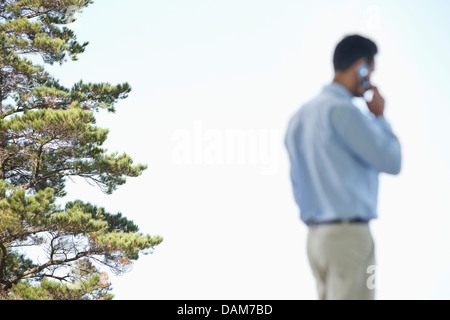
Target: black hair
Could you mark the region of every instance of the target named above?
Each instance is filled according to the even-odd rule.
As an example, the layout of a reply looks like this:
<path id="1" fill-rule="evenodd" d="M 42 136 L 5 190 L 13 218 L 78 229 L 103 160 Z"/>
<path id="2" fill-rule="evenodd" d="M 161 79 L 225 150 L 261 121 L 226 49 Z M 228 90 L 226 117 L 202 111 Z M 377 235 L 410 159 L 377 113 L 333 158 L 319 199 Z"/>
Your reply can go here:
<path id="1" fill-rule="evenodd" d="M 334 54 L 333 61 L 335 71 L 345 71 L 349 69 L 358 59 L 362 58 L 366 58 L 368 63 L 371 63 L 378 51 L 376 44 L 371 40 L 367 38 L 363 37 L 359 35 L 351 35 L 345 37 L 336 47 Z"/>

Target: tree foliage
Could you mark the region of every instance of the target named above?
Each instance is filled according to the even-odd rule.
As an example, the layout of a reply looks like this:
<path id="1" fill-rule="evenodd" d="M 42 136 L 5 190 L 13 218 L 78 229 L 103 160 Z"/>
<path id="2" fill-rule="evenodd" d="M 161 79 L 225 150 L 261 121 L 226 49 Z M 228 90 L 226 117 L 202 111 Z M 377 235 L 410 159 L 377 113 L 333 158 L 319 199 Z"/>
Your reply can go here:
<path id="1" fill-rule="evenodd" d="M 106 265 L 116 275 L 128 271 L 140 253 L 148 253 L 162 241 L 161 237 L 142 234 L 134 223 L 120 214 L 112 214 L 94 205 L 80 200 L 68 203 L 63 207 L 56 205 L 56 200 L 66 195 L 65 187 L 68 177 L 82 177 L 89 183 L 96 185 L 109 195 L 126 182 L 126 177 L 139 177 L 148 166 L 141 164 L 135 164 L 128 154 L 110 153 L 102 146 L 108 137 L 108 130 L 96 126 L 95 114 L 100 111 L 114 112 L 118 101 L 127 97 L 131 89 L 127 83 L 112 85 L 108 83 L 85 83 L 81 80 L 70 88 L 64 87 L 45 70 L 45 64 L 62 63 L 70 59 L 75 61 L 89 43 L 78 43 L 75 33 L 69 27 L 73 19 L 71 8 L 83 9 L 91 4 L 92 0 L 22 0 L 0 2 L 0 227 L 0 297 L 7 299 L 111 299 L 110 284 L 101 268 Z M 42 259 L 31 259 L 26 254 L 29 247 L 40 249 Z M 31 61 L 32 54 L 41 57 L 42 65 Z"/>

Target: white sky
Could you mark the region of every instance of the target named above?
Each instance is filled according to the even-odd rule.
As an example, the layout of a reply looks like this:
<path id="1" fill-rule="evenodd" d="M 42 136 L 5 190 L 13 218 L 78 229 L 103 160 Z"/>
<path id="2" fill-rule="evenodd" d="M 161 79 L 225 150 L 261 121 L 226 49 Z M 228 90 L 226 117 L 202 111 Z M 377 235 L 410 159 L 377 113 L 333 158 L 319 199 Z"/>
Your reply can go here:
<path id="1" fill-rule="evenodd" d="M 50 68 L 68 87 L 78 80 L 116 83 L 129 82 L 134 89 L 128 99 L 120 102 L 115 115 L 100 113 L 98 124 L 111 130 L 107 146 L 110 151 L 128 152 L 137 162 L 149 163 L 149 169 L 139 178 L 131 179 L 110 197 L 81 182 L 70 185 L 67 200 L 78 198 L 102 206 L 114 213 L 119 211 L 138 224 L 142 232 L 163 235 L 164 241 L 151 256 L 142 256 L 131 272 L 121 277 L 111 277 L 116 299 L 316 299 L 315 285 L 306 256 L 306 229 L 299 220 L 290 185 L 288 159 L 282 142 L 289 117 L 332 79 L 331 57 L 336 44 L 345 34 L 358 33 L 375 39 L 380 49 L 373 81 L 387 100 L 387 117 L 402 143 L 404 160 L 401 174 L 395 178 L 382 174 L 379 209 L 380 219 L 372 223 L 378 258 L 378 299 L 450 299 L 450 236 L 448 231 L 450 224 L 450 150 L 448 146 L 450 110 L 446 90 L 450 51 L 447 39 L 450 23 L 446 16 L 450 8 L 448 1 L 348 1 L 252 0 L 134 1 L 128 5 L 116 0 L 98 1 L 82 14 L 76 25 L 79 40 L 91 43 L 78 62 Z"/>

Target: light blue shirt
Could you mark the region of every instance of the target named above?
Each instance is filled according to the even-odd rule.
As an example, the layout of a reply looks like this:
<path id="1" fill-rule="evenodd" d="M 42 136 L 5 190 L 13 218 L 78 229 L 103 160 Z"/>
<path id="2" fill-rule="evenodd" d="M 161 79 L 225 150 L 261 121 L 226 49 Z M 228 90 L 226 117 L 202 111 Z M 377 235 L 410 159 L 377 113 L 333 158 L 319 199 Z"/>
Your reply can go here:
<path id="1" fill-rule="evenodd" d="M 352 102 L 353 95 L 341 84 L 334 82 L 323 88 L 321 93 L 298 110 L 290 120 L 285 139 L 285 144 L 287 148 L 291 164 L 291 179 L 295 200 L 299 207 L 301 220 L 308 225 L 312 222 L 324 222 L 339 219 L 345 220 L 356 219 L 370 220 L 377 217 L 378 180 L 380 172 L 399 174 L 401 167 L 401 148 L 399 142 L 385 118 L 363 114 Z"/>

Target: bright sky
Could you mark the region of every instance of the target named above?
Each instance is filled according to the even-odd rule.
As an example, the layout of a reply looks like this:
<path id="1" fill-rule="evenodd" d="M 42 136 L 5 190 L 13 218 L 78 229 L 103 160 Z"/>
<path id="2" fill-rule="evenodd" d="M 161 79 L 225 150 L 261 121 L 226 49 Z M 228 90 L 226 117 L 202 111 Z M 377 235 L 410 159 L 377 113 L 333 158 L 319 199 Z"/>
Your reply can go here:
<path id="1" fill-rule="evenodd" d="M 347 34 L 358 33 L 372 38 L 379 45 L 374 81 L 387 101 L 387 117 L 402 143 L 404 160 L 401 175 L 394 177 L 381 175 L 379 219 L 372 223 L 378 262 L 377 297 L 381 299 L 450 299 L 450 196 L 450 150 L 448 146 L 450 110 L 447 91 L 450 49 L 447 39 L 450 26 L 448 1 L 373 1 L 232 0 L 160 1 L 137 0 L 132 2 L 98 0 L 81 15 L 75 26 L 80 41 L 89 41 L 90 45 L 79 61 L 50 68 L 63 84 L 70 86 L 78 80 L 115 83 L 128 82 L 134 87 L 129 98 L 120 102 L 115 115 L 99 114 L 98 126 L 110 128 L 108 150 L 126 152 L 138 162 L 149 163 L 149 169 L 139 178 L 131 179 L 110 197 L 81 181 L 69 186 L 67 200 L 78 198 L 104 207 L 111 212 L 121 212 L 140 226 L 140 232 L 163 235 L 164 241 L 153 253 L 138 260 L 131 272 L 121 277 L 111 277 L 116 299 L 316 299 L 315 285 L 306 256 L 306 227 L 301 223 L 291 190 L 288 158 L 282 142 L 289 117 L 332 79 L 332 53 L 337 42 Z"/>

